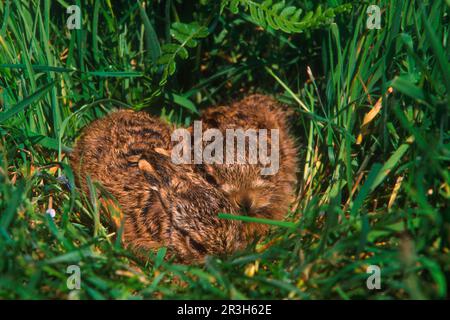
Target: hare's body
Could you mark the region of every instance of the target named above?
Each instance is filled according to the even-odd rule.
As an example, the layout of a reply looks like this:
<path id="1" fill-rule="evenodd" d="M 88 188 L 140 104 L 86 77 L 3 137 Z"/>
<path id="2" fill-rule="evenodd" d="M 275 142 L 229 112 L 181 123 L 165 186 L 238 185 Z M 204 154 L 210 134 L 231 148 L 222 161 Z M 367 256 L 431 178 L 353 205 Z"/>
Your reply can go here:
<path id="1" fill-rule="evenodd" d="M 205 130 L 215 128 L 225 133 L 226 129 L 241 129 L 245 130 L 252 129 L 278 129 L 279 135 L 279 171 L 273 175 L 261 175 L 261 164 L 217 164 L 201 166 L 201 171 L 211 180 L 216 181 L 217 185 L 225 192 L 232 203 L 241 208 L 241 214 L 257 217 L 272 219 L 281 219 L 288 213 L 289 207 L 293 199 L 297 173 L 297 148 L 294 140 L 289 134 L 287 116 L 289 112 L 271 97 L 256 94 L 234 103 L 229 106 L 223 106 L 207 109 L 202 115 L 202 124 Z M 250 224 L 246 226 L 246 234 L 251 237 L 255 234 L 262 234 L 267 230 L 267 226 L 260 224 Z M 268 141 L 269 148 L 272 141 Z"/>
<path id="2" fill-rule="evenodd" d="M 122 175 L 129 176 L 129 157 L 138 156 L 149 150 L 156 148 L 170 149 L 171 141 L 170 142 L 171 127 L 157 119 L 143 112 L 135 112 L 127 110 L 122 110 L 113 113 L 101 119 L 95 121 L 85 128 L 74 149 L 71 155 L 71 164 L 77 176 L 83 191 L 87 192 L 86 179 L 86 175 L 89 174 L 92 180 L 100 181 L 106 188 L 116 190 L 116 180 L 113 174 L 118 174 L 123 179 Z"/>
<path id="3" fill-rule="evenodd" d="M 217 214 L 222 211 L 232 213 L 236 211 L 221 191 L 213 187 L 201 176 L 193 172 L 190 166 L 173 165 L 169 154 L 171 145 L 170 136 L 171 128 L 167 125 L 143 112 L 120 111 L 94 122 L 86 128 L 77 143 L 71 158 L 71 163 L 82 189 L 87 192 L 86 176 L 90 176 L 91 180 L 98 182 L 117 199 L 124 214 L 124 227 L 123 242 L 138 251 L 164 246 L 171 248 L 181 260 L 186 262 L 199 261 L 207 254 L 220 254 L 232 252 L 244 245 L 241 239 L 241 224 L 235 221 L 218 219 Z"/>

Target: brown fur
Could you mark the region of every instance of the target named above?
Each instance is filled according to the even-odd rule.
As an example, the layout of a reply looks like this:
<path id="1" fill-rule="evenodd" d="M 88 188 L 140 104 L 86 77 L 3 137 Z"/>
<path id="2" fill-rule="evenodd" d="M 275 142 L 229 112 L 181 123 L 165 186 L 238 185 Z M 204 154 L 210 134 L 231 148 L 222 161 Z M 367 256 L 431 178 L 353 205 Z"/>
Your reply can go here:
<path id="1" fill-rule="evenodd" d="M 274 219 L 282 219 L 288 212 L 290 204 L 293 200 L 293 195 L 296 182 L 297 158 L 297 149 L 293 138 L 289 135 L 287 118 L 289 114 L 288 110 L 270 97 L 264 95 L 254 94 L 228 106 L 223 106 L 207 109 L 202 115 L 203 130 L 211 128 L 217 128 L 225 135 L 225 129 L 279 129 L 280 164 L 278 174 L 265 176 L 260 174 L 260 164 L 255 165 L 247 164 L 225 164 L 201 165 L 201 170 L 209 180 L 215 181 L 226 194 L 233 204 L 241 208 L 240 213 L 255 217 Z M 262 224 L 247 224 L 246 231 L 247 237 L 251 238 L 256 234 L 264 234 L 267 230 L 267 226 Z"/>
<path id="2" fill-rule="evenodd" d="M 87 192 L 86 176 L 99 183 L 117 199 L 124 213 L 124 225 L 123 242 L 137 252 L 144 251 L 162 246 L 168 246 L 181 261 L 188 262 L 201 261 L 206 254 L 220 254 L 229 253 L 243 247 L 241 223 L 236 221 L 218 219 L 217 212 L 235 212 L 236 210 L 220 190 L 212 186 L 201 176 L 193 171 L 190 165 L 174 165 L 170 158 L 170 127 L 159 120 L 143 112 L 118 111 L 102 119 L 95 121 L 85 129 L 71 156 L 71 163 L 82 189 Z"/>

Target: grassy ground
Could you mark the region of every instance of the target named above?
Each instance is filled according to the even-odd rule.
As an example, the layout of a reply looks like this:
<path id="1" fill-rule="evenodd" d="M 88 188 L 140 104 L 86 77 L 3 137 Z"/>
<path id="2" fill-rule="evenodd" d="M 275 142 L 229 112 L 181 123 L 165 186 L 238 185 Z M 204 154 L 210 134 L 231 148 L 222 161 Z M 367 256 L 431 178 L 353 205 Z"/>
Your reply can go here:
<path id="1" fill-rule="evenodd" d="M 342 1 L 288 1 L 284 6 L 292 5 L 303 9 L 299 19 L 282 17 L 281 10 L 269 6 L 258 19 L 250 9 L 257 1 L 222 1 L 222 7 L 201 1 L 152 1 L 148 7 L 137 1 L 75 1 L 82 9 L 82 30 L 67 30 L 67 3 L 62 0 L 0 1 L 0 298 L 70 298 L 93 299 L 118 298 L 233 298 L 344 299 L 447 298 L 450 281 L 449 140 L 449 1 L 376 1 L 381 9 L 381 29 L 366 29 L 367 4 L 355 1 L 348 7 L 341 7 Z M 73 173 L 67 165 L 66 153 L 84 126 L 115 108 L 140 108 L 181 125 L 190 123 L 203 107 L 232 100 L 254 91 L 273 94 L 297 111 L 295 134 L 302 141 L 299 195 L 285 225 L 275 226 L 269 237 L 224 261 L 210 256 L 204 266 L 184 266 L 165 261 L 163 249 L 141 262 L 119 245 L 102 217 L 100 204 L 73 188 Z M 381 290 L 369 290 L 366 285 L 368 265 L 381 267 Z M 81 268 L 81 290 L 69 290 L 66 284 L 70 264 Z M 322 12 L 329 7 L 338 7 L 333 23 Z M 57 212 L 54 220 L 44 213 L 50 206 Z"/>

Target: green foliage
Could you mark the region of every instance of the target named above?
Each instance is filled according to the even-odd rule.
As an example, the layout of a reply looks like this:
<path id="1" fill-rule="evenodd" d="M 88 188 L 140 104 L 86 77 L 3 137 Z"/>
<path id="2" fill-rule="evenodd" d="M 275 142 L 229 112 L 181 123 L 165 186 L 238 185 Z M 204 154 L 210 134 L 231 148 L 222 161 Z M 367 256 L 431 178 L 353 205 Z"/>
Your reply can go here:
<path id="1" fill-rule="evenodd" d="M 350 3 L 333 8 L 328 8 L 324 10 L 321 5 L 318 5 L 315 11 L 309 11 L 303 14 L 303 10 L 294 6 L 286 6 L 285 0 L 275 3 L 271 0 L 266 0 L 260 3 L 250 0 L 223 0 L 221 3 L 221 10 L 227 7 L 235 14 L 239 12 L 239 7 L 243 7 L 244 11 L 249 11 L 253 22 L 263 28 L 271 27 L 275 30 L 281 30 L 287 33 L 299 33 L 311 29 L 322 27 L 331 23 L 336 14 L 349 11 L 351 7 Z"/>
<path id="2" fill-rule="evenodd" d="M 351 11 L 335 15 L 333 24 L 325 12 L 335 12 L 350 5 L 348 1 L 289 1 L 281 2 L 229 1 L 215 2 L 167 1 L 145 2 L 77 0 L 83 11 L 82 30 L 66 30 L 65 1 L 33 0 L 0 2 L 0 298 L 115 299 L 173 298 L 266 299 L 396 299 L 447 298 L 450 275 L 450 216 L 447 204 L 450 196 L 449 83 L 449 1 L 384 0 L 377 2 L 382 11 L 381 29 L 366 30 L 367 3 L 352 2 Z M 83 127 L 115 108 L 142 108 L 178 125 L 187 125 L 198 116 L 197 111 L 211 105 L 223 104 L 254 91 L 275 95 L 294 110 L 293 131 L 301 144 L 298 197 L 285 221 L 256 221 L 271 224 L 272 234 L 243 251 L 226 258 L 209 257 L 205 265 L 187 266 L 164 260 L 166 249 L 150 253 L 144 262 L 121 246 L 103 213 L 105 208 L 94 196 L 83 194 L 74 187 L 73 173 L 67 162 L 67 153 Z M 81 290 L 70 291 L 66 286 L 68 266 L 76 264 L 82 269 Z M 367 265 L 380 265 L 382 290 L 367 290 Z M 51 204 L 56 213 L 55 220 L 44 214 Z M 249 217 L 237 217 L 244 221 L 254 221 Z"/>
<path id="3" fill-rule="evenodd" d="M 195 22 L 187 24 L 176 22 L 172 24 L 171 33 L 172 37 L 179 43 L 175 44 L 170 43 L 166 44 L 162 47 L 162 54 L 158 61 L 158 64 L 163 65 L 164 69 L 160 85 L 162 86 L 167 82 L 167 78 L 175 73 L 176 69 L 176 65 L 175 61 L 176 57 L 180 57 L 182 59 L 188 59 L 189 55 L 186 47 L 193 48 L 198 45 L 198 40 L 207 36 L 208 35 L 208 31 L 206 27 L 202 26 Z"/>

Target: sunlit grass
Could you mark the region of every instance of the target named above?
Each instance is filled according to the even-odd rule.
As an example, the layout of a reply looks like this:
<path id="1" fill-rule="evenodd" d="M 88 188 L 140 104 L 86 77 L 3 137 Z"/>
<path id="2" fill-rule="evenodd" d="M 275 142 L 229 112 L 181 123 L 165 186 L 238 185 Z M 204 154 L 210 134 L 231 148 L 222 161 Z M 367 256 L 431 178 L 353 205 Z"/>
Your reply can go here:
<path id="1" fill-rule="evenodd" d="M 354 3 L 352 11 L 336 18 L 332 26 L 299 34 L 286 34 L 279 30 L 264 30 L 252 24 L 245 13 L 235 14 L 225 11 L 220 17 L 216 6 L 168 1 L 144 9 L 136 2 L 82 1 L 83 29 L 70 31 L 65 28 L 65 1 L 0 1 L 0 298 L 96 298 L 243 298 L 338 299 L 447 298 L 450 273 L 449 152 L 449 92 L 450 86 L 448 5 L 443 1 L 381 1 L 382 29 L 366 30 L 366 5 Z M 73 174 L 67 163 L 67 154 L 83 126 L 117 108 L 141 108 L 179 125 L 187 124 L 198 116 L 197 111 L 209 105 L 226 102 L 255 90 L 275 95 L 295 110 L 293 130 L 301 145 L 298 197 L 285 221 L 258 221 L 274 225 L 270 236 L 252 245 L 244 252 L 225 258 L 210 257 L 203 266 L 178 265 L 164 259 L 165 249 L 150 254 L 147 261 L 139 260 L 121 246 L 102 215 L 101 203 L 74 188 Z M 188 60 L 176 59 L 176 72 L 161 84 L 163 68 L 155 67 L 155 41 L 162 45 L 170 40 L 170 24 L 178 21 L 189 23 L 195 21 L 210 28 L 210 35 L 190 49 Z M 79 265 L 82 273 L 81 290 L 71 292 L 66 285 L 68 265 Z M 366 267 L 377 264 L 382 270 L 382 290 L 368 290 Z M 56 212 L 55 220 L 44 214 L 50 205 Z M 298 1 L 308 8 L 317 1 Z"/>

